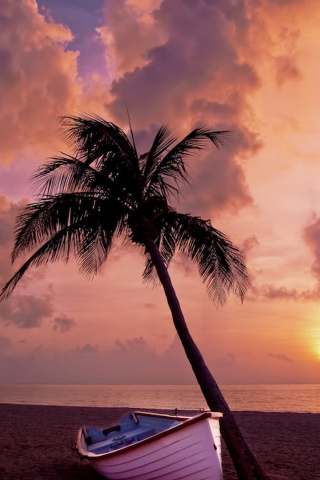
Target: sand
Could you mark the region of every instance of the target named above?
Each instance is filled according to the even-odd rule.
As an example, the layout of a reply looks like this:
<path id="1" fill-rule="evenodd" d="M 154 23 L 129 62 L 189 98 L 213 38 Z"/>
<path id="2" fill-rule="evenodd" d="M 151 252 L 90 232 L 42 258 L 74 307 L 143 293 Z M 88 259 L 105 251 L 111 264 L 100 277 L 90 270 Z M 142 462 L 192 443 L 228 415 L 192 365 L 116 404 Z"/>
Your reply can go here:
<path id="1" fill-rule="evenodd" d="M 18 405 L 0 404 L 0 480 L 102 480 L 101 476 L 96 473 L 86 461 L 81 461 L 72 450 L 75 441 L 78 428 L 83 425 L 93 425 L 108 426 L 116 423 L 119 418 L 130 410 L 123 408 L 97 408 Z M 320 480 L 320 414 L 240 412 L 235 414 L 244 435 L 258 459 L 273 480 Z M 237 480 L 227 450 L 223 447 L 223 460 L 224 480 Z"/>

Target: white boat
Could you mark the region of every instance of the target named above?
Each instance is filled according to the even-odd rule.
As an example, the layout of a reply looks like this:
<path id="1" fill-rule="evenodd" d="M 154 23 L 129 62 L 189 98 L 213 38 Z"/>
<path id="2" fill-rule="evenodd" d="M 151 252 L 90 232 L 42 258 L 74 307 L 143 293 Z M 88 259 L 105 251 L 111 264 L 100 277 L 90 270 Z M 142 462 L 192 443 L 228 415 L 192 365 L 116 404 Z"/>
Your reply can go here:
<path id="1" fill-rule="evenodd" d="M 109 428 L 103 429 L 96 427 L 84 427 L 79 430 L 76 449 L 81 458 L 87 458 L 95 469 L 102 475 L 111 480 L 178 480 L 182 479 L 195 480 L 222 480 L 221 449 L 221 442 L 219 420 L 221 413 L 205 412 L 193 417 L 185 417 L 137 411 L 123 417 L 119 425 Z"/>

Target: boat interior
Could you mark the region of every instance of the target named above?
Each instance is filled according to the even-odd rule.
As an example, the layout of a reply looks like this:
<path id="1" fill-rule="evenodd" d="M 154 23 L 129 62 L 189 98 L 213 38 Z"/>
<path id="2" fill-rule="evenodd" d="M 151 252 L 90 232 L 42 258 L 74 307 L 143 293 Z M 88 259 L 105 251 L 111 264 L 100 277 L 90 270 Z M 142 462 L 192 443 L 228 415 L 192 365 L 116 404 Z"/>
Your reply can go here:
<path id="1" fill-rule="evenodd" d="M 185 421 L 188 418 L 176 417 L 177 418 L 164 415 L 155 416 L 144 412 L 134 412 L 123 417 L 119 425 L 103 429 L 98 427 L 83 427 L 82 432 L 86 450 L 96 454 L 108 453 L 143 440 L 169 429 Z"/>

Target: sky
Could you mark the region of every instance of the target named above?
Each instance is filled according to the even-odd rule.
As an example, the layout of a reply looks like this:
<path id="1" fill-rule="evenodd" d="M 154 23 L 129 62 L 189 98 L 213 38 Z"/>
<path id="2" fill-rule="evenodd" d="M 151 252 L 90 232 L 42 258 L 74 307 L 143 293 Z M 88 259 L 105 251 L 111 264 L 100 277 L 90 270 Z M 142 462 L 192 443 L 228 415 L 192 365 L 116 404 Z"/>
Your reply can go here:
<path id="1" fill-rule="evenodd" d="M 20 265 L 10 262 L 16 216 L 36 194 L 29 180 L 35 169 L 49 158 L 67 150 L 58 131 L 59 116 L 94 112 L 128 130 L 127 104 L 140 152 L 147 150 L 158 127 L 167 123 L 180 139 L 197 125 L 233 131 L 227 147 L 216 150 L 212 146 L 202 154 L 187 161 L 193 184 L 184 190 L 179 207 L 182 211 L 208 218 L 243 251 L 251 278 L 251 286 L 243 303 L 231 295 L 225 307 L 217 309 L 210 301 L 195 267 L 178 253 L 169 270 L 190 330 L 219 384 L 320 383 L 320 148 L 319 144 L 320 110 L 318 45 L 319 41 L 320 6 L 312 0 L 70 0 L 0 0 L 0 281 L 2 286 Z M 163 290 L 142 284 L 143 259 L 135 248 L 116 245 L 101 272 L 92 282 L 81 276 L 74 262 L 53 264 L 28 272 L 11 297 L 0 305 L 0 383 L 147 384 L 193 384 L 195 380 L 175 332 Z"/>

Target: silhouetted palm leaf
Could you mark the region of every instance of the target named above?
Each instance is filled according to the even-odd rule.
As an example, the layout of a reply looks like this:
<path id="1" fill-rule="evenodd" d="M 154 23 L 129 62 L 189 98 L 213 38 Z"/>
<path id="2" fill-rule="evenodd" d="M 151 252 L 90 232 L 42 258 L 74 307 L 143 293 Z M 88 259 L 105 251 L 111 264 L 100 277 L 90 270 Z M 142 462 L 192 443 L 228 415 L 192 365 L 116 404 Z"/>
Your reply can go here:
<path id="1" fill-rule="evenodd" d="M 226 131 L 215 132 L 202 127 L 197 127 L 178 143 L 160 159 L 158 159 L 157 163 L 152 170 L 147 187 L 148 194 L 158 193 L 167 196 L 170 192 L 177 196 L 179 195 L 178 187 L 173 185 L 174 182 L 176 185 L 180 182 L 188 182 L 188 175 L 185 163 L 185 158 L 207 147 L 208 140 L 214 143 L 216 147 L 224 145 L 228 138 L 230 132 Z"/>
<path id="2" fill-rule="evenodd" d="M 63 130 L 65 138 L 69 146 L 76 150 L 76 156 L 88 164 L 99 161 L 99 159 L 103 159 L 107 156 L 114 155 L 120 160 L 130 162 L 136 170 L 138 167 L 138 156 L 134 146 L 131 143 L 123 130 L 111 122 L 108 122 L 99 116 L 94 114 L 89 114 L 82 117 L 70 116 L 66 116 L 61 119 L 61 126 Z"/>
<path id="3" fill-rule="evenodd" d="M 38 169 L 32 177 L 32 182 L 35 188 L 39 189 L 39 194 L 46 195 L 50 195 L 56 192 L 68 192 L 86 190 L 84 191 L 89 191 L 97 186 L 97 180 L 100 179 L 97 171 L 77 158 L 65 154 L 64 156 L 54 157 L 48 162 L 38 168 Z"/>
<path id="4" fill-rule="evenodd" d="M 249 283 L 247 270 L 243 262 L 243 256 L 224 234 L 212 227 L 210 220 L 205 221 L 198 217 L 193 217 L 189 215 L 175 214 L 176 245 L 185 255 L 197 264 L 200 275 L 206 285 L 210 297 L 218 304 L 222 304 L 226 301 L 227 295 L 231 290 L 238 296 L 243 299 Z"/>

